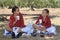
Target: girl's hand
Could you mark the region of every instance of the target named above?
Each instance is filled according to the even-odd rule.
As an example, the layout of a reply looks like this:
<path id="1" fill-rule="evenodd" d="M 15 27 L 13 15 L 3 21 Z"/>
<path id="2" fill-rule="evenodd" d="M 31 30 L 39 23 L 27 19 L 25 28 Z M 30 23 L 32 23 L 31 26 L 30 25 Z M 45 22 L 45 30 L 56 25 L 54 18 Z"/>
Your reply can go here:
<path id="1" fill-rule="evenodd" d="M 43 26 L 40 27 L 40 28 L 42 31 L 47 29 Z"/>
<path id="2" fill-rule="evenodd" d="M 38 21 L 37 25 L 41 24 L 39 23 Z"/>
<path id="3" fill-rule="evenodd" d="M 17 18 L 16 17 L 17 15 L 14 15 L 15 20 L 13 24 L 13 25 L 17 22 Z"/>

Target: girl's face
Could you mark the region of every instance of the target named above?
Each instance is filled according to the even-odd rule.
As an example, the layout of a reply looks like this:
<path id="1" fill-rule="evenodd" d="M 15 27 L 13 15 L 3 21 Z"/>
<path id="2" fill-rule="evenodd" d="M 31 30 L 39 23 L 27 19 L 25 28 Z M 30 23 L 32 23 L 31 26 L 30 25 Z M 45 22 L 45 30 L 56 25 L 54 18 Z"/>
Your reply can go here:
<path id="1" fill-rule="evenodd" d="M 17 15 L 19 14 L 19 9 L 18 7 L 14 13 Z"/>
<path id="2" fill-rule="evenodd" d="M 42 16 L 44 17 L 48 14 L 47 13 L 44 9 L 42 12 Z"/>

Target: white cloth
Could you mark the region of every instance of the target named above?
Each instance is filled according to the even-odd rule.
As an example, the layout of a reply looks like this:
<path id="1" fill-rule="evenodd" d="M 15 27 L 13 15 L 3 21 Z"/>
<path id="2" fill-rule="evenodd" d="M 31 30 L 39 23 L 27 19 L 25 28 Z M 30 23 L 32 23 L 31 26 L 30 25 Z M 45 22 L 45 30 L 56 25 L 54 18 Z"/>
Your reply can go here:
<path id="1" fill-rule="evenodd" d="M 18 30 L 21 28 L 17 27 L 13 27 L 13 31 L 15 34 L 16 36 L 18 34 Z"/>
<path id="2" fill-rule="evenodd" d="M 24 28 L 22 28 L 23 33 L 24 32 L 28 32 L 26 33 L 31 34 L 33 32 L 34 28 L 31 26 L 34 24 L 28 23 L 26 27 Z"/>
<path id="3" fill-rule="evenodd" d="M 26 27 L 22 28 L 18 27 L 13 27 L 13 31 L 15 34 L 15 35 L 19 34 L 16 32 L 20 29 L 24 32 L 25 32 L 30 35 L 33 31 L 33 29 L 32 24 L 28 23 Z M 5 30 L 4 33 L 4 35 L 8 35 L 6 34 L 10 31 Z"/>
<path id="4" fill-rule="evenodd" d="M 15 35 L 19 34 L 17 32 L 20 28 L 21 30 L 22 31 L 28 33 L 26 34 L 31 34 L 33 32 L 34 28 L 32 26 L 33 24 L 28 23 L 26 27 L 22 28 L 17 27 L 13 27 L 13 31 L 15 34 Z"/>
<path id="5" fill-rule="evenodd" d="M 15 34 L 15 35 L 19 34 L 17 32 L 20 28 L 23 32 L 27 32 L 27 34 L 31 34 L 33 32 L 34 28 L 31 26 L 34 24 L 28 23 L 26 27 L 21 29 L 22 28 L 17 27 L 13 27 L 13 31 Z M 49 33 L 53 33 L 56 34 L 56 28 L 53 26 L 50 27 L 46 29 Z M 36 31 L 39 33 L 40 33 L 40 30 Z M 37 25 L 39 27 L 43 25 Z M 9 32 L 5 30 L 5 33 Z"/>
<path id="6" fill-rule="evenodd" d="M 7 30 L 5 28 L 4 33 L 3 35 L 5 35 L 3 36 L 10 35 L 12 34 Z M 8 33 L 9 33 L 9 34 L 8 35 Z"/>
<path id="7" fill-rule="evenodd" d="M 48 32 L 48 33 L 52 33 L 56 35 L 56 30 L 55 26 L 51 25 L 52 26 L 46 29 Z M 41 25 L 36 25 L 39 27 L 44 27 Z M 39 30 L 38 29 L 38 31 L 39 31 Z"/>
<path id="8" fill-rule="evenodd" d="M 53 26 L 50 27 L 46 29 L 49 33 L 53 33 L 56 34 L 56 28 Z"/>
<path id="9" fill-rule="evenodd" d="M 28 19 L 28 23 L 26 27 L 24 28 L 22 28 L 23 33 L 24 32 L 27 32 L 27 34 L 31 34 L 33 32 L 34 28 L 32 27 L 33 23 L 32 19 Z"/>

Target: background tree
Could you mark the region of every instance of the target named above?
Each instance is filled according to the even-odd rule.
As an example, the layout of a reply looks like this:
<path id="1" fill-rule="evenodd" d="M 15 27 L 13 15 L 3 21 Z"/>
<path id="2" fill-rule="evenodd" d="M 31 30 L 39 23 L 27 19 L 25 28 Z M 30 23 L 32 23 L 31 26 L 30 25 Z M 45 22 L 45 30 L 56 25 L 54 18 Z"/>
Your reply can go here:
<path id="1" fill-rule="evenodd" d="M 33 2 L 34 2 L 33 6 L 35 7 L 33 8 L 47 8 L 45 7 L 51 8 L 49 7 L 54 8 L 60 8 L 60 0 L 0 0 L 0 6 L 1 8 L 8 7 L 10 8 L 14 6 L 15 5 L 16 5 L 22 8 L 23 7 L 30 7 L 32 3 Z"/>

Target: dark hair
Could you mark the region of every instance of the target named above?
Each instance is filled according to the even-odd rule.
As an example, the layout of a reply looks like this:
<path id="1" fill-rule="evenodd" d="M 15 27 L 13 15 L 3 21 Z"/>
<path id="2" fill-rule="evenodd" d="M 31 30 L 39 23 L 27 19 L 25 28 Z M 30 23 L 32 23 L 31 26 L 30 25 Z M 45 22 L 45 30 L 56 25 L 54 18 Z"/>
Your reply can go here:
<path id="1" fill-rule="evenodd" d="M 14 13 L 14 11 L 17 11 L 15 10 L 19 7 L 15 6 L 12 8 L 12 13 Z"/>
<path id="2" fill-rule="evenodd" d="M 48 9 L 44 9 L 45 12 L 46 10 L 47 14 L 49 14 L 49 10 Z"/>

